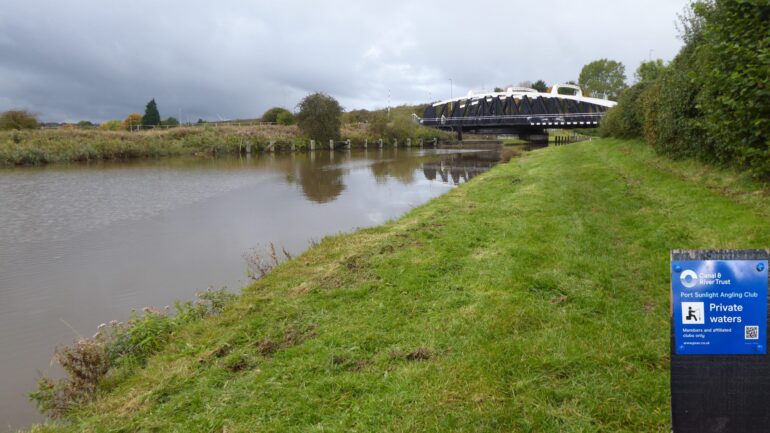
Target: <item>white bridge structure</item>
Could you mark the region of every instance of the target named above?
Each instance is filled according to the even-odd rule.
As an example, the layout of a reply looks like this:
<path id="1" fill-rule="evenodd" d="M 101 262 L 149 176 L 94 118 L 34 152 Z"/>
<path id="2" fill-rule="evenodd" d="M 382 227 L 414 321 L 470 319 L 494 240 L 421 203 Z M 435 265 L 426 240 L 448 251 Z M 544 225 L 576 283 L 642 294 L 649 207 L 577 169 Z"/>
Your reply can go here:
<path id="1" fill-rule="evenodd" d="M 599 122 L 608 109 L 616 105 L 614 101 L 584 96 L 581 87 L 569 84 L 557 84 L 547 93 L 524 87 L 509 87 L 503 92 L 493 92 L 476 94 L 470 93 L 466 96 L 433 103 L 426 108 L 422 118 L 414 114 L 414 120 L 423 125 L 445 130 L 456 131 L 461 141 L 463 132 L 532 135 L 543 134 L 545 128 L 577 129 L 598 127 Z M 561 94 L 559 89 L 569 89 L 573 94 Z"/>

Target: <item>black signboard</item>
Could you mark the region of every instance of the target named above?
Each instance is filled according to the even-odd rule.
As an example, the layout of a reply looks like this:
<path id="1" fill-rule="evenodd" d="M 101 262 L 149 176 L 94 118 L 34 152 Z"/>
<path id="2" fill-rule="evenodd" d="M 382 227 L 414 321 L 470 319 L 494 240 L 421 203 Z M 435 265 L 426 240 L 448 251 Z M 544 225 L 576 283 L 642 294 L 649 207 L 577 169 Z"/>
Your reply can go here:
<path id="1" fill-rule="evenodd" d="M 674 250 L 671 254 L 671 412 L 673 433 L 770 433 L 770 358 L 767 354 L 768 261 L 770 254 L 769 250 Z"/>

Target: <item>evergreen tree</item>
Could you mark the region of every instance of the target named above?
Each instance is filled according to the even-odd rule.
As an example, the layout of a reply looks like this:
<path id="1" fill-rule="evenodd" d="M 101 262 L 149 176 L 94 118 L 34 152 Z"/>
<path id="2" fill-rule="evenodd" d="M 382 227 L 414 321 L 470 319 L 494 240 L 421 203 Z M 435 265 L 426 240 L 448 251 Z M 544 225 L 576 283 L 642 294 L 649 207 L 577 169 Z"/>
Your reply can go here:
<path id="1" fill-rule="evenodd" d="M 157 105 L 153 97 L 153 99 L 147 103 L 144 116 L 142 118 L 142 126 L 156 126 L 161 124 L 161 120 Z"/>
<path id="2" fill-rule="evenodd" d="M 546 92 L 548 87 L 544 80 L 538 80 L 532 84 L 531 87 L 539 92 Z"/>

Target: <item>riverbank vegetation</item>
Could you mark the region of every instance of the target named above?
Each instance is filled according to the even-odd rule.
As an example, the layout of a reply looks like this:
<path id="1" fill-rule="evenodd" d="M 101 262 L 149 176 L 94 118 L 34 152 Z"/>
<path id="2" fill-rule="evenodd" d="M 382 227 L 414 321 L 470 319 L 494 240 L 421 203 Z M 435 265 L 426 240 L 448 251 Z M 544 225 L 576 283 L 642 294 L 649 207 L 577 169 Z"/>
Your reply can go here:
<path id="1" fill-rule="evenodd" d="M 680 28 L 685 45 L 673 61 L 665 67 L 659 63 L 640 68 L 638 75 L 639 82 L 622 94 L 618 106 L 609 111 L 601 126 L 604 135 L 619 137 L 642 137 L 659 152 L 677 158 L 694 158 L 708 162 L 735 166 L 748 171 L 757 178 L 770 179 L 770 8 L 765 1 L 741 1 L 712 0 L 696 2 L 682 18 Z"/>
<path id="2" fill-rule="evenodd" d="M 744 176 L 692 161 L 674 161 L 658 155 L 642 142 L 603 139 L 543 149 L 524 154 L 386 225 L 326 238 L 300 256 L 281 264 L 218 311 L 165 330 L 157 350 L 125 365 L 117 360 L 94 390 L 93 397 L 68 407 L 61 421 L 32 428 L 36 432 L 131 431 L 291 431 L 646 432 L 667 430 L 669 421 L 669 366 L 668 253 L 671 248 L 760 248 L 770 243 L 768 190 Z"/>
<path id="3" fill-rule="evenodd" d="M 79 162 L 103 160 L 118 160 L 186 155 L 198 155 L 207 156 L 244 153 L 249 149 L 254 152 L 266 151 L 271 143 L 276 151 L 305 150 L 309 149 L 309 139 L 294 125 L 266 125 L 240 126 L 209 124 L 203 125 L 139 131 L 89 129 L 74 128 L 0 131 L 0 166 L 29 165 L 64 162 Z M 351 140 L 352 147 L 362 147 L 367 139 L 370 147 L 382 137 L 387 145 L 393 145 L 397 140 L 400 146 L 406 145 L 406 139 L 411 138 L 415 147 L 419 139 L 430 140 L 436 138 L 444 141 L 453 139 L 451 134 L 418 126 L 408 119 L 395 118 L 376 127 L 366 123 L 343 124 L 340 133 L 341 140 Z M 328 148 L 328 142 L 317 141 L 317 149 Z"/>

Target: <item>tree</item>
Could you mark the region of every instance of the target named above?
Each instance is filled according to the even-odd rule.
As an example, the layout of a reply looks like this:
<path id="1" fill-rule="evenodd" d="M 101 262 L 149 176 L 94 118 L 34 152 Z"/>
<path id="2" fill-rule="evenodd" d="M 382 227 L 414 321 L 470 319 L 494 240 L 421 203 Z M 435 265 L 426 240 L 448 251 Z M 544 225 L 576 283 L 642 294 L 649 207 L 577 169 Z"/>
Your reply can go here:
<path id="1" fill-rule="evenodd" d="M 590 95 L 604 95 L 611 99 L 616 99 L 627 86 L 625 82 L 626 78 L 625 71 L 625 67 L 621 62 L 605 59 L 599 59 L 588 64 L 583 67 L 578 80 L 580 87 Z"/>
<path id="2" fill-rule="evenodd" d="M 340 135 L 341 118 L 342 108 L 336 99 L 323 93 L 315 93 L 306 97 L 298 104 L 299 112 L 296 117 L 299 128 L 307 137 L 324 141 L 331 139 L 339 139 Z"/>
<path id="3" fill-rule="evenodd" d="M 538 91 L 539 92 L 546 92 L 548 87 L 544 80 L 537 80 L 536 82 L 532 83 L 531 88 Z"/>
<path id="4" fill-rule="evenodd" d="M 161 124 L 161 118 L 154 98 L 148 102 L 146 106 L 145 113 L 141 120 L 141 124 L 144 126 L 156 126 Z"/>
<path id="5" fill-rule="evenodd" d="M 10 110 L 0 114 L 0 130 L 12 130 L 33 129 L 37 129 L 39 126 L 36 116 L 26 110 Z"/>
<path id="6" fill-rule="evenodd" d="M 284 108 L 280 107 L 274 107 L 269 109 L 262 115 L 261 120 L 263 122 L 274 123 L 278 123 L 278 116 L 283 113 L 287 113 L 291 115 L 290 111 Z"/>
<path id="7" fill-rule="evenodd" d="M 138 126 L 142 124 L 142 116 L 138 113 L 130 113 L 123 122 L 124 129 L 131 130 L 137 129 Z"/>
<path id="8" fill-rule="evenodd" d="M 77 123 L 77 126 L 82 129 L 92 129 L 96 126 L 91 122 L 86 120 L 82 120 Z"/>
<path id="9" fill-rule="evenodd" d="M 666 67 L 664 61 L 661 59 L 655 59 L 657 60 L 644 61 L 640 64 L 635 73 L 635 78 L 637 82 L 646 81 L 653 81 L 659 78 Z"/>
<path id="10" fill-rule="evenodd" d="M 180 122 L 176 118 L 172 117 L 168 117 L 168 118 L 162 121 L 161 124 L 165 126 L 167 126 L 174 127 L 179 126 Z"/>
<path id="11" fill-rule="evenodd" d="M 276 123 L 280 125 L 291 125 L 295 123 L 295 118 L 293 114 L 290 112 L 287 111 L 279 113 L 276 119 Z"/>

